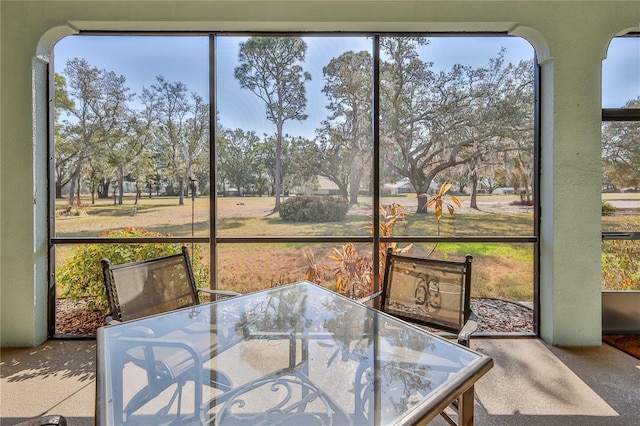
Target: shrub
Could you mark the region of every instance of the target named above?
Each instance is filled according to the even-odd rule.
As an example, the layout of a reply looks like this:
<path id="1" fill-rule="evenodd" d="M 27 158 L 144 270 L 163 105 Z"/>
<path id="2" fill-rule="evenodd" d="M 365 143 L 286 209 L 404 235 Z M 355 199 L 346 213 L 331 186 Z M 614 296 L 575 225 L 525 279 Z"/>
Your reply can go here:
<path id="1" fill-rule="evenodd" d="M 640 290 L 640 241 L 636 240 L 612 240 L 603 244 L 602 261 L 602 285 L 603 289 L 616 290 Z M 619 231 L 624 232 L 633 232 L 640 228 L 640 218 L 636 217 L 626 217 Z"/>
<path id="2" fill-rule="evenodd" d="M 607 202 L 602 202 L 602 216 L 610 216 L 614 214 L 617 210 L 614 206 Z"/>
<path id="3" fill-rule="evenodd" d="M 114 265 L 144 260 L 179 253 L 181 249 L 181 243 L 115 243 L 78 245 L 73 250 L 71 258 L 57 270 L 56 277 L 57 285 L 62 289 L 61 296 L 74 300 L 87 299 L 88 308 L 102 310 L 106 313 L 109 309 L 105 291 L 100 260 L 106 257 Z M 153 232 L 140 228 L 127 228 L 116 230 L 106 230 L 98 236 L 106 238 L 125 237 L 153 237 L 164 236 L 160 233 Z M 202 256 L 197 246 L 192 254 L 192 266 L 195 278 L 199 285 L 208 283 L 208 270 L 202 263 Z"/>
<path id="4" fill-rule="evenodd" d="M 280 205 L 279 214 L 282 219 L 286 221 L 319 223 L 324 222 L 338 222 L 344 220 L 349 209 L 349 205 L 347 201 L 339 198 L 335 198 L 327 196 L 307 196 L 303 195 L 287 199 Z"/>

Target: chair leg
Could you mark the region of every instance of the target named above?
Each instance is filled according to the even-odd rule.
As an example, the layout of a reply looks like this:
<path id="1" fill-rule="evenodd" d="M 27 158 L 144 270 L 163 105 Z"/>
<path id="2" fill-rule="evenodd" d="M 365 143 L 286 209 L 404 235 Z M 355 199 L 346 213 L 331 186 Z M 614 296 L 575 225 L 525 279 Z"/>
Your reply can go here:
<path id="1" fill-rule="evenodd" d="M 474 426 L 474 390 L 473 386 L 457 398 L 447 409 L 453 412 L 457 417 L 457 423 L 446 411 L 442 411 L 440 414 L 443 419 L 451 426 Z"/>
<path id="2" fill-rule="evenodd" d="M 135 394 L 123 409 L 124 416 L 123 421 L 126 421 L 135 412 L 173 384 L 178 383 L 168 378 L 165 378 L 156 380 L 153 387 L 148 385 Z"/>
<path id="3" fill-rule="evenodd" d="M 61 415 L 46 415 L 41 417 L 22 422 L 15 426 L 66 426 L 67 422 L 65 417 Z"/>
<path id="4" fill-rule="evenodd" d="M 458 426 L 454 420 L 445 412 L 444 411 L 440 413 L 440 414 L 443 419 L 446 420 L 449 425 L 454 426 Z"/>
<path id="5" fill-rule="evenodd" d="M 212 387 L 213 387 L 223 392 L 230 391 L 233 387 L 231 380 L 226 374 L 221 371 L 216 370 L 212 369 L 203 369 L 204 377 L 203 383 L 208 383 Z"/>

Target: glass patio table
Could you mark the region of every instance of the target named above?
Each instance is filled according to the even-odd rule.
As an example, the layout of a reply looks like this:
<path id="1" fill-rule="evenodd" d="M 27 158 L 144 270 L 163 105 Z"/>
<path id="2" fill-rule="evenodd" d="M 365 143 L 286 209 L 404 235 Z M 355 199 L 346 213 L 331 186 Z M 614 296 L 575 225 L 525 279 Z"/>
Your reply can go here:
<path id="1" fill-rule="evenodd" d="M 98 329 L 96 419 L 98 425 L 139 424 L 208 424 L 363 425 L 425 424 L 457 400 L 460 424 L 473 424 L 474 383 L 492 367 L 493 359 L 309 282 L 293 284 Z"/>

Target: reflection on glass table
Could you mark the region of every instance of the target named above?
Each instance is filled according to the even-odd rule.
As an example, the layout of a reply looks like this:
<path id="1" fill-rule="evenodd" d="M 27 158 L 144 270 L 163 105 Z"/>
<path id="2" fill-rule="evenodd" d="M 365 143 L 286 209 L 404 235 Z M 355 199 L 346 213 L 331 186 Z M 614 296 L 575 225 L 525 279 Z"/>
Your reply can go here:
<path id="1" fill-rule="evenodd" d="M 290 285 L 103 328 L 98 331 L 98 374 L 96 400 L 98 424 L 186 424 L 381 425 L 423 423 L 435 417 L 456 399 L 460 402 L 459 424 L 473 423 L 473 384 L 493 366 L 490 358 L 308 282 Z"/>

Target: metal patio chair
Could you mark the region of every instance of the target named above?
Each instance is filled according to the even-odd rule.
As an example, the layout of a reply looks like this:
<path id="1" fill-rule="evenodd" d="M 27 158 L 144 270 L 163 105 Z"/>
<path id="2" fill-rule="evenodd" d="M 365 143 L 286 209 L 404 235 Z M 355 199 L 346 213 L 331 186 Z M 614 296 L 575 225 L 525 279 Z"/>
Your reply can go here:
<path id="1" fill-rule="evenodd" d="M 383 290 L 359 301 L 365 303 L 375 302 L 378 309 L 409 322 L 455 334 L 459 344 L 469 347 L 470 336 L 477 330 L 477 317 L 470 308 L 471 292 L 471 274 L 472 256 L 468 254 L 462 262 L 413 257 L 395 254 L 390 247 L 387 251 Z M 459 407 L 474 403 L 473 398 L 466 392 L 464 397 L 457 398 L 441 415 L 450 425 L 456 425 L 455 417 L 459 412 Z"/>
<path id="2" fill-rule="evenodd" d="M 241 294 L 236 292 L 198 288 L 192 270 L 187 247 L 183 246 L 181 253 L 143 261 L 112 266 L 108 259 L 102 259 L 101 262 L 106 293 L 111 313 L 109 320 L 127 321 L 151 315 L 200 304 L 199 293 L 205 293 L 220 297 L 233 297 Z"/>
<path id="3" fill-rule="evenodd" d="M 196 396 L 194 403 L 196 414 L 201 408 L 201 387 L 205 383 L 224 392 L 232 388 L 232 383 L 225 374 L 199 365 L 213 353 L 217 353 L 231 346 L 238 339 L 233 330 L 218 330 L 207 324 L 192 324 L 190 329 L 166 332 L 159 326 L 153 330 L 142 327 L 136 327 L 135 333 L 123 336 L 130 348 L 122 355 L 122 365 L 131 362 L 145 370 L 147 378 L 147 385 L 135 394 L 123 409 L 124 420 L 172 385 L 177 384 L 172 402 L 177 398 L 179 408 L 183 388 L 187 381 L 194 381 Z M 235 292 L 197 288 L 186 247 L 182 247 L 181 253 L 143 261 L 112 266 L 107 258 L 101 260 L 104 282 L 111 313 L 108 323 L 115 324 L 200 304 L 199 292 L 225 298 L 241 295 Z M 199 333 L 207 333 L 210 337 L 206 339 L 194 337 Z M 176 347 L 182 348 L 176 353 Z"/>
<path id="4" fill-rule="evenodd" d="M 456 334 L 458 343 L 468 347 L 471 334 L 477 330 L 477 317 L 470 308 L 471 292 L 471 274 L 472 256 L 468 254 L 462 262 L 413 257 L 395 254 L 390 247 L 387 251 L 383 290 L 359 301 L 379 303 L 379 309 L 401 319 L 414 323 Z"/>

